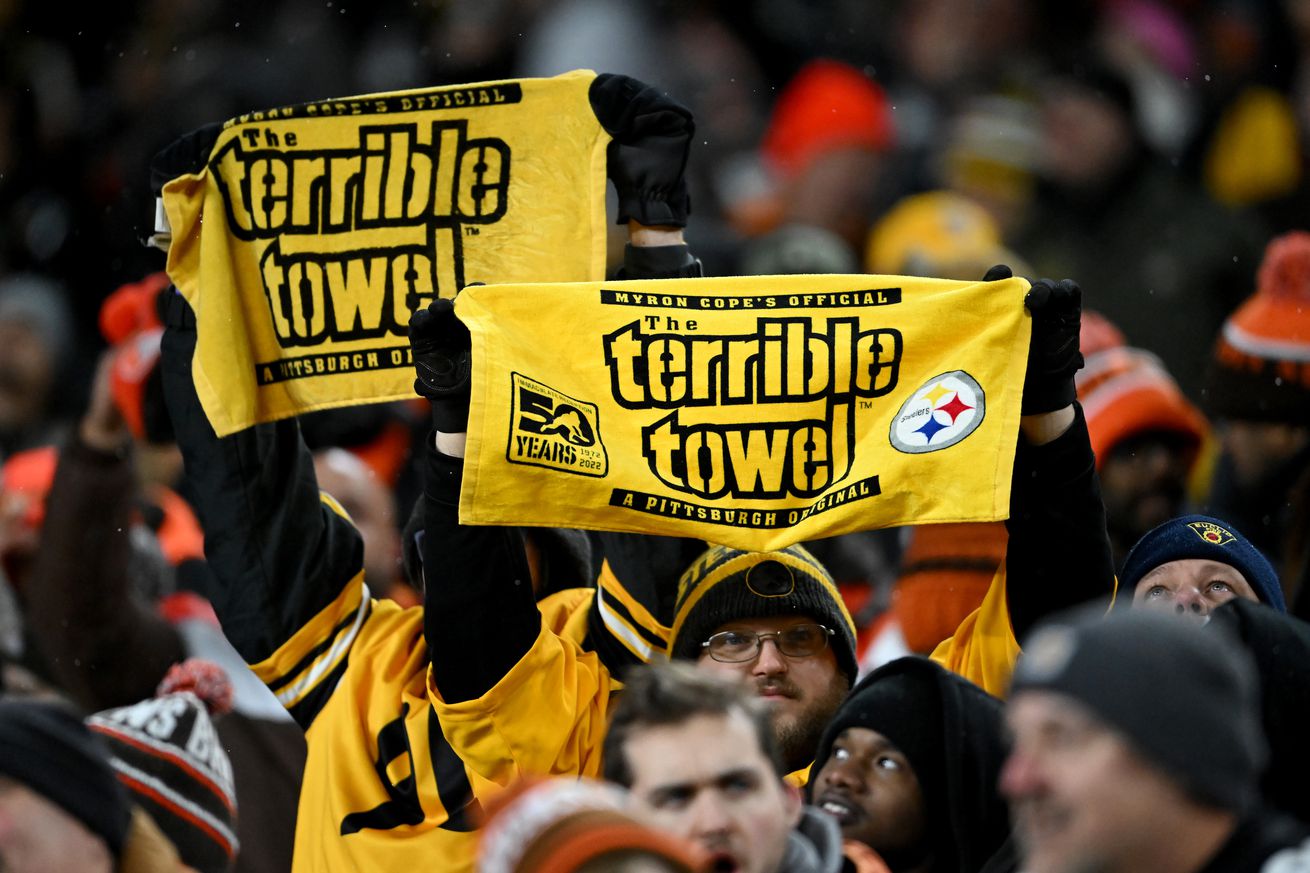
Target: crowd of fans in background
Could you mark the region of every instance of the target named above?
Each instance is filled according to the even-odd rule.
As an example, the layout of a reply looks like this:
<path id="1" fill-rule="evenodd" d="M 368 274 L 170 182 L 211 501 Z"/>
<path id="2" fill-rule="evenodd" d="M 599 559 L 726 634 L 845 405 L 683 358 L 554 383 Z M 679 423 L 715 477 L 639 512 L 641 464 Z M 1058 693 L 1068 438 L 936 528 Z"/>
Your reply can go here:
<path id="1" fill-rule="evenodd" d="M 665 90 L 693 110 L 697 128 L 686 173 L 694 211 L 685 238 L 709 275 L 861 272 L 978 280 L 992 264 L 1009 263 L 1017 275 L 1075 277 L 1084 290 L 1078 396 L 1090 436 L 1122 598 L 1133 545 L 1162 523 L 1194 511 L 1226 520 L 1266 557 L 1277 578 L 1255 598 L 1310 621 L 1310 32 L 1310 0 L 1091 0 L 1053 5 L 1026 0 L 753 0 L 426 0 L 356 4 L 340 0 L 140 1 L 78 8 L 13 0 L 0 10 L 0 693 L 40 693 L 57 686 L 89 714 L 177 694 L 177 682 L 156 688 L 169 666 L 190 656 L 239 665 L 208 608 L 203 546 L 157 374 L 163 258 L 143 245 L 155 211 L 147 177 L 151 156 L 188 130 L 250 110 L 343 95 L 591 69 L 626 73 Z M 1004 524 L 880 530 L 807 544 L 835 579 L 854 621 L 861 677 L 903 654 L 929 654 L 982 601 L 1007 549 Z M 414 530 L 404 531 L 422 487 L 420 444 L 431 427 L 424 400 L 317 413 L 300 420 L 320 486 L 341 501 L 365 539 L 366 575 L 373 593 L 416 606 Z M 214 710 L 232 763 L 200 763 L 220 798 L 202 845 L 231 848 L 234 799 L 246 793 L 292 807 L 304 744 L 274 699 L 237 666 L 229 690 L 196 694 Z M 291 832 L 255 812 L 241 817 L 242 869 L 287 869 Z M 98 541 L 78 539 L 82 518 L 112 511 L 136 532 L 126 553 L 90 557 Z M 86 559 L 117 570 L 110 599 L 80 599 L 69 565 Z M 136 484 L 83 451 L 113 448 L 121 435 L 132 435 Z M 588 794 L 605 827 L 631 836 L 639 826 Z M 116 851 L 141 830 L 123 818 L 102 825 Z M 112 656 L 137 644 L 153 654 L 123 673 Z M 673 870 L 698 863 L 650 836 Z M 1163 591 L 1193 612 L 1207 613 L 1218 604 Z M 286 790 L 267 792 L 243 773 L 272 773 Z M 1278 681 L 1304 682 L 1310 663 L 1294 663 Z M 624 239 L 614 231 L 609 267 L 619 267 Z M 1010 773 L 1008 792 L 1023 796 L 1023 776 Z"/>

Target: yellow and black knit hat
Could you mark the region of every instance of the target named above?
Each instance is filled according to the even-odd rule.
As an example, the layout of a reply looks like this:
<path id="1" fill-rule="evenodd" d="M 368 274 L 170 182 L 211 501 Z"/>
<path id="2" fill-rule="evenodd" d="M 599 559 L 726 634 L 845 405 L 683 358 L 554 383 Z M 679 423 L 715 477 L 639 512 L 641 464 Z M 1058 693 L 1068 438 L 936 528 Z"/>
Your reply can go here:
<path id="1" fill-rule="evenodd" d="M 723 546 L 711 546 L 684 573 L 680 579 L 669 648 L 670 658 L 698 659 L 702 643 L 720 627 L 729 621 L 792 615 L 807 616 L 835 631 L 832 644 L 838 665 L 851 683 L 857 674 L 855 625 L 829 572 L 800 545 L 770 552 L 745 552 Z"/>

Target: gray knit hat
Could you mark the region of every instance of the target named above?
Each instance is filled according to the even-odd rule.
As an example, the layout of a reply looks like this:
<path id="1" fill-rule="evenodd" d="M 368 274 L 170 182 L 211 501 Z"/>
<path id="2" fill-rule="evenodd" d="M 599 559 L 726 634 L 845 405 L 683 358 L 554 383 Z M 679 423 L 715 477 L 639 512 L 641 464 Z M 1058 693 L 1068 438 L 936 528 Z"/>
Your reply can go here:
<path id="1" fill-rule="evenodd" d="M 1166 615 L 1140 610 L 1103 617 L 1102 609 L 1081 609 L 1053 618 L 1038 627 L 1025 644 L 1014 674 L 1010 697 L 1029 689 L 1057 692 L 1078 700 L 1105 724 L 1125 736 L 1142 757 L 1159 767 L 1198 801 L 1216 807 L 1239 811 L 1251 808 L 1258 800 L 1258 783 L 1268 752 L 1260 723 L 1257 679 L 1248 653 L 1222 628 L 1206 628 Z"/>
<path id="2" fill-rule="evenodd" d="M 73 349 L 74 327 L 72 313 L 63 287 L 52 279 L 37 274 L 25 273 L 7 276 L 0 280 L 0 321 L 23 323 L 39 335 L 57 364 L 61 364 Z"/>

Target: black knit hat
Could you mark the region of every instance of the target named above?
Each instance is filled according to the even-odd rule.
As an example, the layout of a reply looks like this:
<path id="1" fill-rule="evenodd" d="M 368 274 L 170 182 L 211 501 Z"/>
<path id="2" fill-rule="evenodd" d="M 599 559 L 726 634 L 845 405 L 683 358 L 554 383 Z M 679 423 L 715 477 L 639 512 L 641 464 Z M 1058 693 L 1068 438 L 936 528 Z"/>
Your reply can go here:
<path id="1" fill-rule="evenodd" d="M 1261 602 L 1281 612 L 1286 612 L 1286 605 L 1277 573 L 1266 557 L 1227 521 L 1203 515 L 1188 515 L 1169 520 L 1146 533 L 1130 550 L 1120 576 L 1120 586 L 1126 596 L 1125 601 L 1131 603 L 1134 590 L 1143 577 L 1160 566 L 1174 561 L 1192 559 L 1208 560 L 1228 565 L 1238 570 L 1251 587 Z"/>
<path id="2" fill-rule="evenodd" d="M 854 727 L 866 728 L 882 735 L 906 757 L 919 783 L 931 828 L 945 821 L 946 775 L 945 746 L 941 700 L 935 677 L 928 670 L 904 669 L 907 665 L 923 663 L 937 666 L 927 659 L 905 658 L 906 665 L 886 665 L 863 679 L 851 692 L 825 730 L 811 770 L 812 777 L 817 777 L 830 757 L 832 745 L 844 730 Z"/>
<path id="3" fill-rule="evenodd" d="M 115 859 L 121 855 L 131 820 L 131 806 L 127 793 L 118 782 L 110 765 L 107 750 L 76 716 L 59 705 L 35 701 L 0 699 L 0 773 L 40 794 L 63 809 L 106 843 Z"/>
<path id="4" fill-rule="evenodd" d="M 702 643 L 721 626 L 730 621 L 796 615 L 809 617 L 836 632 L 831 641 L 838 665 L 851 684 L 857 674 L 855 627 L 831 575 L 801 546 L 792 546 L 780 551 L 744 552 L 724 546 L 713 546 L 701 555 L 681 576 L 670 640 L 669 657 L 693 660 L 699 657 Z"/>
<path id="5" fill-rule="evenodd" d="M 1088 708 L 1101 721 L 1125 737 L 1142 757 L 1159 768 L 1197 801 L 1214 807 L 1243 812 L 1258 802 L 1258 781 L 1268 753 L 1260 725 L 1257 681 L 1249 655 L 1221 628 L 1206 628 L 1147 610 L 1104 615 L 1100 609 L 1079 609 L 1043 623 L 1025 643 L 1013 677 L 1011 698 L 1026 690 L 1047 690 L 1072 697 Z"/>
<path id="6" fill-rule="evenodd" d="M 1010 832 L 1007 810 L 996 790 L 1004 752 L 1002 703 L 979 687 L 927 658 L 913 656 L 890 661 L 863 678 L 851 691 L 820 739 L 807 790 L 812 791 L 839 735 L 850 727 L 863 727 L 883 735 L 906 756 L 919 782 L 935 858 L 934 870 L 979 870 L 1002 847 Z"/>

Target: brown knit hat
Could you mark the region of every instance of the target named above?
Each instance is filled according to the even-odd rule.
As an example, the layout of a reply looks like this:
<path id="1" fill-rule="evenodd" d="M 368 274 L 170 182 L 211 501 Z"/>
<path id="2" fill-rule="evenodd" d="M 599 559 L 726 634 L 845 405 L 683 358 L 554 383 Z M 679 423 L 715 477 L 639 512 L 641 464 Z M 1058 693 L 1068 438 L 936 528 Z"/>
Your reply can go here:
<path id="1" fill-rule="evenodd" d="M 1258 272 L 1256 293 L 1248 299 L 1227 319 L 1218 338 L 1205 392 L 1207 408 L 1215 415 L 1229 418 L 1310 425 L 1310 232 L 1295 231 L 1276 237 L 1268 246 Z"/>

